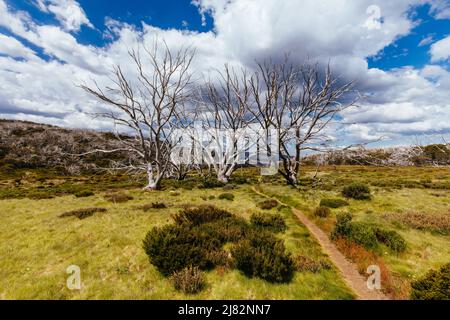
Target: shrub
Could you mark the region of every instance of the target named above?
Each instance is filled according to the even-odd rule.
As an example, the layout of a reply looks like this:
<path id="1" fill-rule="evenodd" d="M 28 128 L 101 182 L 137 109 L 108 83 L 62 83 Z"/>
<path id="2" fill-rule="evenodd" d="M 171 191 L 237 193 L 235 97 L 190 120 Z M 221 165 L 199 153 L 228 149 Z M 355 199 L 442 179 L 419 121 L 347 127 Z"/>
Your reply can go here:
<path id="1" fill-rule="evenodd" d="M 349 213 L 338 213 L 336 217 L 336 222 L 333 232 L 332 230 L 331 238 L 334 240 L 341 236 L 347 236 L 350 232 L 351 227 L 352 215 Z"/>
<path id="2" fill-rule="evenodd" d="M 208 233 L 212 236 L 217 239 L 222 243 L 231 242 L 236 242 L 242 239 L 247 236 L 250 232 L 250 228 L 248 224 L 244 219 L 237 217 L 233 216 L 233 217 L 226 218 L 203 224 L 202 229 L 203 231 Z"/>
<path id="3" fill-rule="evenodd" d="M 167 208 L 166 204 L 165 203 L 155 202 L 156 203 L 147 204 L 136 207 L 139 210 L 144 210 L 142 211 L 146 212 L 152 209 L 163 209 Z"/>
<path id="4" fill-rule="evenodd" d="M 235 190 L 240 188 L 237 185 L 233 184 L 225 184 L 227 185 L 223 186 L 223 190 Z"/>
<path id="5" fill-rule="evenodd" d="M 374 229 L 370 226 L 366 224 L 356 222 L 352 222 L 352 215 L 349 213 L 342 213 L 337 215 L 337 221 L 334 229 L 332 233 L 332 239 L 335 240 L 340 237 L 344 237 L 347 239 L 363 246 L 370 249 L 375 248 L 378 244 L 376 235 Z"/>
<path id="6" fill-rule="evenodd" d="M 233 201 L 235 197 L 234 194 L 230 193 L 223 193 L 218 196 L 218 199 L 223 200 Z"/>
<path id="7" fill-rule="evenodd" d="M 74 193 L 75 197 L 80 198 L 85 197 L 89 197 L 94 195 L 94 192 L 90 190 L 81 190 L 81 191 Z"/>
<path id="8" fill-rule="evenodd" d="M 278 202 L 276 200 L 272 199 L 268 199 L 258 203 L 258 207 L 264 210 L 269 210 L 274 208 L 278 206 Z"/>
<path id="9" fill-rule="evenodd" d="M 203 181 L 199 187 L 201 189 L 209 189 L 220 188 L 225 186 L 225 184 L 215 179 L 207 179 Z"/>
<path id="10" fill-rule="evenodd" d="M 324 218 L 328 217 L 331 213 L 331 210 L 327 207 L 323 206 L 320 206 L 315 209 L 314 214 L 317 217 Z"/>
<path id="11" fill-rule="evenodd" d="M 264 232 L 254 233 L 246 239 L 241 241 L 231 249 L 232 254 L 236 268 L 249 277 L 258 277 L 270 282 L 283 283 L 289 282 L 292 278 L 294 273 L 294 264 L 289 254 L 285 252 L 285 248 L 282 241 L 275 238 L 272 234 Z"/>
<path id="12" fill-rule="evenodd" d="M 222 250 L 218 251 L 212 251 L 207 253 L 207 257 L 215 266 L 228 268 L 231 265 L 232 261 L 230 254 L 225 251 Z"/>
<path id="13" fill-rule="evenodd" d="M 295 269 L 300 272 L 309 272 L 316 273 L 321 271 L 322 270 L 329 270 L 333 267 L 332 266 L 328 261 L 322 259 L 317 261 L 303 255 L 299 255 L 295 257 L 294 258 L 293 262 L 294 260 Z"/>
<path id="14" fill-rule="evenodd" d="M 395 252 L 399 253 L 405 251 L 407 246 L 405 241 L 402 236 L 395 231 L 391 230 L 386 230 L 382 228 L 359 222 L 352 222 L 352 216 L 348 213 L 342 213 L 337 215 L 337 221 L 331 236 L 333 240 L 335 240 L 342 237 L 357 244 L 361 245 L 367 249 L 373 249 L 377 247 L 378 243 L 382 243 Z"/>
<path id="15" fill-rule="evenodd" d="M 284 218 L 279 214 L 271 214 L 253 213 L 250 219 L 251 224 L 256 227 L 259 227 L 269 229 L 270 231 L 277 232 L 283 232 L 285 231 L 287 227 Z"/>
<path id="16" fill-rule="evenodd" d="M 378 245 L 378 240 L 376 236 L 375 230 L 370 226 L 366 224 L 358 222 L 353 222 L 355 223 L 351 223 L 350 232 L 347 236 L 347 239 L 363 246 L 368 249 L 375 249 Z"/>
<path id="17" fill-rule="evenodd" d="M 76 217 L 81 220 L 89 217 L 93 215 L 98 212 L 105 212 L 108 210 L 104 208 L 86 208 L 84 209 L 80 209 L 63 213 L 58 217 L 62 218 L 71 217 Z"/>
<path id="18" fill-rule="evenodd" d="M 395 231 L 391 230 L 387 230 L 380 228 L 376 228 L 375 233 L 378 241 L 384 244 L 388 247 L 395 252 L 399 253 L 405 251 L 407 246 L 405 241 L 402 236 Z"/>
<path id="19" fill-rule="evenodd" d="M 179 271 L 174 273 L 171 277 L 171 279 L 174 285 L 175 289 L 183 292 L 187 294 L 194 294 L 200 292 L 205 286 L 205 278 L 203 274 L 198 267 L 189 266 Z"/>
<path id="20" fill-rule="evenodd" d="M 208 259 L 208 252 L 219 250 L 220 242 L 210 235 L 195 228 L 191 228 L 184 226 L 169 225 L 161 228 L 156 227 L 151 230 L 146 236 L 143 243 L 143 247 L 151 262 L 163 275 L 168 276 L 177 271 L 189 266 L 196 266 L 202 269 L 209 269 L 214 266 L 211 260 Z"/>
<path id="21" fill-rule="evenodd" d="M 133 197 L 124 193 L 118 192 L 120 193 L 113 193 L 106 196 L 106 198 L 109 202 L 118 203 L 129 202 L 127 201 L 133 200 Z"/>
<path id="22" fill-rule="evenodd" d="M 186 208 L 178 214 L 173 216 L 174 221 L 179 225 L 185 224 L 185 223 L 193 225 L 197 225 L 227 218 L 232 217 L 232 214 L 225 210 L 220 209 L 214 206 L 200 206 L 196 207 Z"/>
<path id="23" fill-rule="evenodd" d="M 450 263 L 448 263 L 439 269 L 441 270 L 431 270 L 423 277 L 411 283 L 411 291 L 410 298 L 414 300 L 450 300 Z"/>
<path id="24" fill-rule="evenodd" d="M 371 198 L 370 194 L 370 190 L 368 186 L 363 184 L 355 183 L 352 184 L 347 186 L 343 189 L 342 193 L 346 198 L 350 198 L 358 200 L 367 200 Z"/>
<path id="25" fill-rule="evenodd" d="M 323 207 L 333 208 L 334 209 L 339 208 L 344 206 L 348 206 L 349 204 L 348 202 L 342 199 L 322 199 L 320 203 L 320 206 Z"/>

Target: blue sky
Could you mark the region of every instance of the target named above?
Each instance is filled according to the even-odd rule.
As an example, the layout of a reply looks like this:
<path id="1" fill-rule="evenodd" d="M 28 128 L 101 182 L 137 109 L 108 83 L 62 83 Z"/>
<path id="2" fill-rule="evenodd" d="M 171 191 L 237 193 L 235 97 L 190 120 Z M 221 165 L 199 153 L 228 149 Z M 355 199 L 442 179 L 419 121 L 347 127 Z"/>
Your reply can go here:
<path id="1" fill-rule="evenodd" d="M 183 45 L 193 46 L 199 52 L 193 68 L 200 74 L 230 63 L 252 69 L 255 59 L 278 58 L 289 52 L 295 62 L 301 63 L 307 56 L 322 64 L 331 61 L 333 69 L 343 78 L 357 81 L 358 87 L 367 97 L 358 109 L 341 115 L 342 120 L 352 124 L 341 133 L 347 141 L 376 140 L 381 136 L 387 137 L 383 145 L 407 143 L 418 136 L 426 137 L 448 135 L 450 131 L 450 0 L 359 0 L 343 2 L 339 0 L 198 0 L 194 2 L 177 0 L 162 1 L 136 0 L 0 0 L 0 117 L 37 121 L 72 127 L 106 128 L 107 124 L 89 119 L 85 114 L 102 107 L 78 90 L 75 84 L 81 81 L 95 80 L 107 84 L 107 70 L 114 64 L 129 66 L 126 50 L 140 42 L 147 42 L 156 37 L 163 38 L 173 49 Z M 374 4 L 379 17 L 372 17 Z"/>

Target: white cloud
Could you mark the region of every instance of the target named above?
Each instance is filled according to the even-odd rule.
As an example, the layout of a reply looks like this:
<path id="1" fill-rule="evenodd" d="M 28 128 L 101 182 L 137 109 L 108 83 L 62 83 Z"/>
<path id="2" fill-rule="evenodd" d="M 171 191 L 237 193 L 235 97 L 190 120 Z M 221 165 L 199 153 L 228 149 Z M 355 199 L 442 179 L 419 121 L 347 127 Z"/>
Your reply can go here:
<path id="1" fill-rule="evenodd" d="M 367 21 L 373 18 L 367 14 L 367 8 L 374 3 L 370 0 L 351 1 L 347 0 L 296 0 L 288 1 L 266 0 L 195 0 L 201 13 L 211 15 L 214 21 L 214 30 L 209 32 L 195 32 L 184 30 L 165 30 L 143 23 L 141 32 L 131 25 L 110 19 L 106 21 L 109 30 L 107 36 L 112 40 L 108 46 L 102 48 L 80 44 L 71 32 L 83 25 L 91 25 L 84 15 L 74 15 L 72 19 L 59 17 L 63 27 L 37 24 L 25 13 L 8 9 L 4 0 L 0 0 L 0 24 L 19 37 L 28 41 L 53 58 L 49 61 L 34 58 L 33 52 L 28 52 L 15 42 L 7 55 L 13 57 L 21 52 L 22 61 L 8 57 L 0 57 L 0 117 L 19 118 L 67 126 L 88 126 L 94 128 L 104 128 L 106 124 L 91 120 L 82 112 L 93 112 L 102 106 L 75 85 L 95 78 L 101 85 L 108 83 L 106 73 L 113 63 L 122 65 L 126 74 L 132 74 L 133 70 L 128 57 L 128 49 L 135 47 L 140 39 L 148 44 L 157 36 L 174 49 L 189 45 L 196 49 L 197 55 L 192 68 L 199 73 L 222 67 L 225 62 L 250 67 L 254 66 L 254 59 L 281 58 L 287 51 L 293 60 L 300 62 L 309 56 L 313 60 L 323 64 L 331 60 L 334 72 L 346 79 L 356 80 L 360 90 L 368 94 L 368 99 L 362 102 L 361 108 L 350 110 L 343 114 L 343 121 L 351 123 L 343 132 L 345 139 L 375 140 L 382 135 L 398 140 L 411 134 L 437 132 L 450 132 L 450 73 L 438 65 L 429 65 L 420 70 L 408 67 L 386 71 L 368 67 L 367 58 L 378 54 L 397 39 L 411 32 L 415 22 L 410 21 L 405 13 L 414 5 L 425 2 L 421 0 L 378 1 L 383 23 L 378 28 L 367 28 Z M 57 14 L 49 8 L 68 1 L 41 1 L 42 9 Z M 445 53 L 442 49 L 435 54 L 441 60 L 445 58 Z M 432 48 L 440 47 L 436 42 Z"/>
<path id="2" fill-rule="evenodd" d="M 93 26 L 87 17 L 84 11 L 76 0 L 37 0 L 37 5 L 42 11 L 54 14 L 57 19 L 58 19 L 66 31 L 78 31 L 83 24 L 93 29 Z"/>
<path id="3" fill-rule="evenodd" d="M 433 35 L 428 35 L 428 36 L 424 38 L 420 41 L 418 46 L 420 47 L 429 45 L 429 44 L 433 43 L 434 39 Z"/>
<path id="4" fill-rule="evenodd" d="M 433 16 L 437 19 L 450 19 L 450 1 L 448 0 L 429 0 L 425 2 L 428 2 L 431 6 L 430 11 Z"/>
<path id="5" fill-rule="evenodd" d="M 430 52 L 433 63 L 434 62 L 447 60 L 450 56 L 450 36 L 447 36 L 447 37 L 435 43 L 431 46 Z"/>
<path id="6" fill-rule="evenodd" d="M 13 37 L 5 36 L 7 35 L 0 34 L 0 54 L 7 55 L 16 58 L 23 58 L 31 60 L 39 59 L 35 56 L 35 52 L 31 49 L 25 46 L 19 41 Z"/>

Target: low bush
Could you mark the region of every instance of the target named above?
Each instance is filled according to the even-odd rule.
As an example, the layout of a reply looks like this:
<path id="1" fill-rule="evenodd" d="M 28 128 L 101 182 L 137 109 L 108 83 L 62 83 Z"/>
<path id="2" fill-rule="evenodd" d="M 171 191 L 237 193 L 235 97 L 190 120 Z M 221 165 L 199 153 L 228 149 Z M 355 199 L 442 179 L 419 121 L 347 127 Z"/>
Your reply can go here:
<path id="1" fill-rule="evenodd" d="M 205 223 L 223 219 L 232 217 L 232 214 L 225 210 L 220 209 L 214 206 L 199 206 L 193 207 L 186 208 L 179 213 L 173 216 L 174 221 L 179 225 L 185 224 L 185 223 L 193 225 L 197 225 Z"/>
<path id="2" fill-rule="evenodd" d="M 174 273 L 171 277 L 175 289 L 183 292 L 187 294 L 194 294 L 200 292 L 206 286 L 205 278 L 202 272 L 198 267 L 189 266 L 179 271 Z"/>
<path id="3" fill-rule="evenodd" d="M 64 213 L 59 216 L 60 218 L 75 217 L 76 217 L 81 220 L 89 217 L 99 212 L 105 212 L 108 210 L 104 208 L 86 208 L 84 209 L 80 209 L 67 212 Z"/>
<path id="4" fill-rule="evenodd" d="M 353 222 L 350 226 L 350 232 L 346 236 L 347 239 L 363 246 L 368 249 L 375 249 L 378 245 L 378 240 L 376 236 L 375 230 L 370 226 L 366 224 L 358 222 Z"/>
<path id="5" fill-rule="evenodd" d="M 392 250 L 396 252 L 402 252 L 406 250 L 406 242 L 401 236 L 401 235 L 394 231 L 388 230 L 361 222 L 352 222 L 352 216 L 348 213 L 342 213 L 337 215 L 337 221 L 331 236 L 333 240 L 335 240 L 342 237 L 357 244 L 361 245 L 367 249 L 375 249 L 379 243 L 383 243 Z"/>
<path id="6" fill-rule="evenodd" d="M 331 238 L 334 240 L 342 236 L 342 237 L 346 237 L 351 231 L 351 222 L 353 218 L 351 214 L 349 213 L 340 213 L 336 215 L 336 222 L 333 232 L 332 230 Z"/>
<path id="7" fill-rule="evenodd" d="M 342 192 L 343 196 L 347 198 L 350 198 L 358 200 L 367 200 L 371 198 L 370 192 L 370 188 L 367 185 L 358 183 L 354 183 L 344 187 L 344 188 Z"/>
<path id="8" fill-rule="evenodd" d="M 118 192 L 120 193 L 113 193 L 106 196 L 106 198 L 109 202 L 118 203 L 122 203 L 127 202 L 134 199 L 133 197 L 124 193 Z"/>
<path id="9" fill-rule="evenodd" d="M 257 206 L 262 209 L 265 210 L 269 210 L 277 207 L 279 203 L 275 200 L 273 199 L 269 199 L 267 200 L 266 200 L 259 202 Z"/>
<path id="10" fill-rule="evenodd" d="M 352 215 L 348 213 L 342 213 L 337 215 L 337 221 L 334 229 L 332 233 L 332 239 L 334 240 L 340 237 L 343 237 L 347 239 L 363 246 L 366 248 L 371 249 L 375 248 L 378 244 L 376 235 L 372 227 L 366 225 L 361 223 L 352 222 Z"/>
<path id="11" fill-rule="evenodd" d="M 83 191 L 79 191 L 74 194 L 76 198 L 90 197 L 94 195 L 95 193 L 93 191 L 89 190 L 81 190 Z"/>
<path id="12" fill-rule="evenodd" d="M 348 206 L 349 204 L 348 202 L 342 199 L 322 199 L 320 203 L 320 206 L 323 207 L 333 208 L 334 209 L 339 208 L 344 206 Z"/>
<path id="13" fill-rule="evenodd" d="M 280 214 L 271 214 L 253 213 L 251 216 L 250 221 L 253 226 L 268 229 L 269 231 L 276 232 L 284 232 L 287 228 L 285 220 Z"/>
<path id="14" fill-rule="evenodd" d="M 234 194 L 230 193 L 223 193 L 218 196 L 218 199 L 223 200 L 233 201 L 235 197 Z"/>
<path id="15" fill-rule="evenodd" d="M 331 210 L 327 207 L 323 206 L 320 206 L 315 209 L 314 214 L 317 217 L 324 218 L 328 217 L 331 213 Z"/>
<path id="16" fill-rule="evenodd" d="M 225 184 L 221 182 L 216 179 L 207 179 L 203 181 L 199 186 L 200 189 L 211 189 L 220 188 L 225 186 Z"/>
<path id="17" fill-rule="evenodd" d="M 223 190 L 234 190 L 239 189 L 239 186 L 238 186 L 234 184 L 225 184 L 227 185 L 223 186 Z"/>
<path id="18" fill-rule="evenodd" d="M 208 258 L 208 252 L 220 250 L 220 242 L 209 234 L 195 228 L 191 228 L 186 226 L 169 225 L 161 228 L 156 227 L 147 233 L 143 243 L 143 247 L 151 262 L 163 275 L 168 276 L 189 266 L 196 266 L 202 269 L 209 269 L 214 266 L 213 262 Z"/>
<path id="19" fill-rule="evenodd" d="M 298 255 L 294 257 L 293 262 L 294 260 L 295 269 L 300 272 L 308 272 L 317 273 L 323 270 L 329 270 L 333 267 L 332 266 L 329 262 L 323 259 L 318 260 L 314 260 L 306 256 L 302 255 Z"/>
<path id="20" fill-rule="evenodd" d="M 231 255 L 227 252 L 222 250 L 220 251 L 212 251 L 207 253 L 207 257 L 215 266 L 219 267 L 223 267 L 227 268 L 231 266 L 232 262 Z"/>
<path id="21" fill-rule="evenodd" d="M 450 263 L 448 263 L 437 270 L 432 270 L 428 272 L 425 276 L 411 283 L 411 291 L 410 298 L 414 300 L 450 300 Z"/>
<path id="22" fill-rule="evenodd" d="M 292 278 L 294 273 L 294 264 L 290 254 L 286 253 L 283 241 L 275 238 L 272 234 L 265 232 L 254 232 L 246 239 L 241 241 L 233 247 L 231 252 L 234 259 L 234 263 L 237 269 L 244 273 L 247 277 L 258 277 L 270 282 L 281 283 L 289 282 Z"/>
<path id="23" fill-rule="evenodd" d="M 251 231 L 249 226 L 247 222 L 243 219 L 238 217 L 234 216 L 206 223 L 202 225 L 202 230 L 208 233 L 212 236 L 217 239 L 222 243 L 232 242 L 236 242 L 246 237 Z"/>
<path id="24" fill-rule="evenodd" d="M 141 210 L 142 210 L 145 212 L 146 212 L 152 209 L 163 209 L 167 208 L 166 204 L 164 203 L 158 202 L 154 202 L 154 203 L 142 205 L 141 206 L 137 206 L 136 209 Z"/>
<path id="25" fill-rule="evenodd" d="M 400 253 L 405 251 L 407 247 L 406 242 L 400 234 L 399 234 L 395 231 L 391 230 L 387 230 L 380 228 L 376 228 L 375 233 L 378 241 L 384 244 L 393 251 L 399 253 Z"/>

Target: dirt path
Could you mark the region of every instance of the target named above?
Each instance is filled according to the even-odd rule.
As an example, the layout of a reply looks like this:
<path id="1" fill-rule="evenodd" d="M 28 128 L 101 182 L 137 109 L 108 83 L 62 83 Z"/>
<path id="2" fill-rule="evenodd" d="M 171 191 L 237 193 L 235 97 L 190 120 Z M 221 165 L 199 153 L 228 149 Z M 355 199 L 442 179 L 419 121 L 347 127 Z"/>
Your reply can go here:
<path id="1" fill-rule="evenodd" d="M 351 288 L 360 300 L 388 300 L 388 297 L 381 293 L 367 288 L 366 280 L 358 271 L 356 265 L 346 259 L 344 255 L 339 251 L 329 239 L 328 235 L 324 232 L 299 210 L 287 205 L 276 199 L 281 204 L 290 207 L 301 223 L 305 225 L 313 236 L 317 239 L 323 250 L 329 257 L 341 273 L 347 285 Z M 259 195 L 268 198 L 272 198 L 257 190 L 253 187 L 253 191 Z"/>

